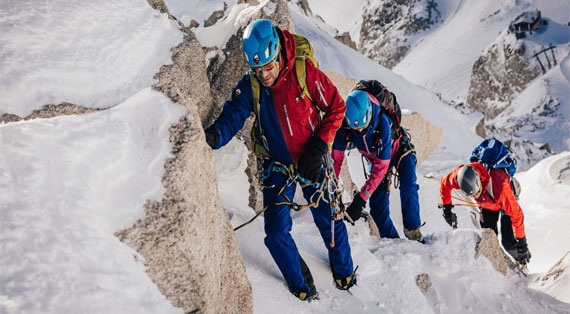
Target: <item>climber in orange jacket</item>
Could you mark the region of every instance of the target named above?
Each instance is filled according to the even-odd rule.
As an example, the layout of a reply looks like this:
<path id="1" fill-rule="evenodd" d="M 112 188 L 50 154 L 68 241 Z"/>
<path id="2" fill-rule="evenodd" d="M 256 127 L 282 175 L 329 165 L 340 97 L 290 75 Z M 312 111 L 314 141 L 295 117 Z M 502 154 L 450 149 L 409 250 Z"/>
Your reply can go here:
<path id="1" fill-rule="evenodd" d="M 524 225 L 524 215 L 513 190 L 509 176 L 504 169 L 496 168 L 487 168 L 478 162 L 474 162 L 457 168 L 440 179 L 440 194 L 443 207 L 443 215 L 447 223 L 452 225 L 457 223 L 457 216 L 451 211 L 453 207 L 450 192 L 454 189 L 459 189 L 478 204 L 481 209 L 480 222 L 482 228 L 491 228 L 497 235 L 497 221 L 501 214 L 501 242 L 506 251 L 516 260 L 523 265 L 529 262 L 531 256 L 526 241 Z"/>

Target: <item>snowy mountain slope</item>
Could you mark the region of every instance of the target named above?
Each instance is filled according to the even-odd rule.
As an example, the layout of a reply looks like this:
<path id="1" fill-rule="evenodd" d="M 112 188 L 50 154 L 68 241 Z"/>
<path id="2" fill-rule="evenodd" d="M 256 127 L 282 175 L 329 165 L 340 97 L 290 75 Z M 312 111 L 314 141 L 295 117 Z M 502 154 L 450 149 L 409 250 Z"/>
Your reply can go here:
<path id="1" fill-rule="evenodd" d="M 319 16 L 329 25 L 336 29 L 340 33 L 348 32 L 351 38 L 354 42 L 358 43 L 360 39 L 360 33 L 362 22 L 362 10 L 368 1 L 364 0 L 351 1 L 351 5 L 346 6 L 346 1 L 342 0 L 308 0 L 309 5 L 313 13 Z"/>
<path id="2" fill-rule="evenodd" d="M 112 236 L 116 228 L 130 224 L 142 215 L 142 201 L 159 197 L 163 190 L 160 181 L 164 159 L 169 157 L 168 127 L 185 113 L 163 96 L 149 90 L 147 85 L 133 89 L 134 96 L 112 109 L 86 115 L 0 124 L 0 313 L 180 313 L 158 291 L 146 276 L 143 263 L 135 252 Z M 279 313 L 291 311 L 302 313 L 429 313 L 433 312 L 456 313 L 567 313 L 570 306 L 526 287 L 528 280 L 514 274 L 504 277 L 495 272 L 485 258 L 473 259 L 474 240 L 469 211 L 458 211 L 460 230 L 451 232 L 436 206 L 438 199 L 437 179 L 419 177 L 424 232 L 428 237 L 428 245 L 402 240 L 380 240 L 370 237 L 363 221 L 349 228 L 354 257 L 359 265 L 360 286 L 353 289 L 353 295 L 335 289 L 332 283 L 325 250 L 308 212 L 294 213 L 294 236 L 315 276 L 323 300 L 308 304 L 299 301 L 289 294 L 279 272 L 263 244 L 263 217 L 237 233 L 254 294 L 255 312 L 260 313 Z M 312 36 L 326 67 L 358 77 L 376 77 L 387 82 L 406 103 L 403 107 L 415 109 L 445 129 L 445 143 L 419 170 L 420 174 L 445 172 L 466 158 L 477 138 L 471 131 L 478 116 L 464 117 L 450 110 L 428 91 L 410 84 L 400 77 L 339 46 L 337 42 L 301 19 L 299 30 Z M 247 205 L 247 179 L 244 172 L 247 150 L 241 142 L 234 140 L 225 148 L 215 153 L 222 200 L 234 225 L 249 219 L 253 212 Z M 556 216 L 568 208 L 566 195 L 559 189 L 543 189 L 554 207 L 562 209 L 542 218 L 562 222 L 565 216 Z M 553 224 L 548 230 L 554 235 L 545 240 L 529 241 L 532 252 L 545 241 L 566 240 L 565 231 Z M 433 288 L 425 298 L 414 284 L 419 272 L 429 274 Z M 89 91 L 106 99 L 115 99 L 114 89 L 109 91 L 106 84 L 97 84 Z M 391 196 L 393 218 L 397 228 L 402 231 L 397 190 Z M 353 176 L 360 184 L 362 180 L 358 153 L 349 155 Z M 44 58 L 46 63 L 58 61 L 64 66 L 73 67 L 74 59 L 61 61 L 56 54 L 48 53 Z M 116 42 L 99 40 L 95 50 L 117 49 Z M 47 78 L 38 78 L 39 82 L 28 87 L 31 93 L 51 83 Z M 169 59 L 168 45 L 153 57 L 153 61 Z M 538 189 L 537 174 L 527 179 L 530 191 Z M 148 45 L 148 36 L 137 36 L 133 46 Z M 87 63 L 76 77 L 86 76 L 94 69 Z M 117 27 L 118 37 L 129 37 L 130 29 Z M 93 21 L 104 20 L 108 13 L 102 9 Z M 527 224 L 548 225 L 536 217 Z M 43 29 L 32 23 L 29 30 L 40 33 Z M 550 171 L 566 169 L 557 162 Z M 147 66 L 130 69 L 146 73 Z M 175 28 L 167 37 L 181 35 Z M 14 37 L 12 41 L 19 43 L 24 38 Z M 83 35 L 70 32 L 78 39 Z"/>
<path id="3" fill-rule="evenodd" d="M 504 112 L 486 123 L 487 129 L 496 129 L 495 133 L 508 139 L 508 135 L 524 139 L 530 139 L 536 143 L 548 143 L 554 152 L 558 152 L 570 150 L 570 82 L 568 74 L 570 70 L 570 59 L 567 47 L 562 46 L 558 49 L 566 52 L 557 56 L 559 64 L 548 71 L 545 75 L 541 75 L 516 96 Z"/>
<path id="4" fill-rule="evenodd" d="M 529 265 L 529 271 L 534 272 L 545 272 L 551 267 L 570 250 L 570 243 L 566 240 L 570 239 L 570 230 L 566 227 L 570 219 L 570 204 L 566 201 L 570 199 L 570 152 L 564 152 L 541 161 L 528 171 L 520 173 L 516 177 L 521 184 L 520 203 L 525 213 L 526 229 L 528 236 L 529 247 L 532 248 L 533 260 Z"/>
<path id="5" fill-rule="evenodd" d="M 157 289 L 145 272 L 144 260 L 132 249 L 115 237 L 114 233 L 130 226 L 144 215 L 143 204 L 148 199 L 160 200 L 164 191 L 161 181 L 164 171 L 164 160 L 170 156 L 169 127 L 185 114 L 185 109 L 156 91 L 146 88 L 112 109 L 84 115 L 32 120 L 0 125 L 0 252 L 0 313 L 181 313 Z"/>
<path id="6" fill-rule="evenodd" d="M 438 2 L 442 8 L 456 8 L 453 10 L 443 9 L 454 13 L 445 18 L 443 24 L 424 38 L 410 52 L 393 70 L 411 81 L 441 94 L 445 99 L 461 101 L 466 96 L 471 76 L 471 69 L 476 60 L 484 49 L 495 40 L 499 32 L 506 28 L 513 19 L 523 11 L 538 9 L 542 10 L 542 15 L 564 25 L 570 17 L 570 3 L 566 0 L 524 0 L 515 2 L 486 0 L 480 1 L 460 1 L 454 0 Z"/>
<path id="7" fill-rule="evenodd" d="M 78 1 L 72 2 L 60 0 L 55 1 L 7 0 L 0 3 L 0 48 L 0 95 L 0 114 L 9 113 L 24 117 L 44 105 L 65 102 L 92 108 L 107 107 L 117 105 L 135 93 L 155 82 L 153 78 L 160 65 L 170 63 L 170 49 L 182 40 L 182 33 L 178 31 L 178 25 L 150 7 L 146 1 L 132 1 L 128 2 L 108 0 L 94 2 Z"/>

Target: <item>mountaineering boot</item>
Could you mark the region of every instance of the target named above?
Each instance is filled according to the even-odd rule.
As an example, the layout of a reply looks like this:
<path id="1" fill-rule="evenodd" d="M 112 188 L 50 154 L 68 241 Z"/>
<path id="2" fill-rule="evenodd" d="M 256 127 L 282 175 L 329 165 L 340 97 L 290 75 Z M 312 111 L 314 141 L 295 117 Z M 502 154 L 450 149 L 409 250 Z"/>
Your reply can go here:
<path id="1" fill-rule="evenodd" d="M 314 284 L 314 280 L 310 271 L 304 260 L 300 257 L 301 271 L 306 285 L 309 286 L 310 292 L 298 292 L 290 290 L 290 292 L 301 300 L 310 302 L 310 301 L 319 299 L 319 295 Z"/>
<path id="2" fill-rule="evenodd" d="M 335 279 L 335 284 L 337 289 L 344 290 L 348 291 L 351 287 L 355 285 L 357 282 L 356 270 L 358 269 L 358 265 L 351 275 L 343 279 Z"/>
<path id="3" fill-rule="evenodd" d="M 319 300 L 319 295 L 317 291 L 316 292 L 316 287 L 313 285 L 311 285 L 310 288 L 311 290 L 308 292 L 301 292 L 291 291 L 290 289 L 290 292 L 302 301 L 306 301 L 310 302 L 314 300 Z"/>
<path id="4" fill-rule="evenodd" d="M 421 233 L 420 228 L 422 227 L 419 227 L 413 230 L 409 230 L 405 228 L 404 229 L 404 233 L 406 237 L 410 240 L 414 240 L 419 242 L 421 243 L 425 243 L 425 242 Z"/>

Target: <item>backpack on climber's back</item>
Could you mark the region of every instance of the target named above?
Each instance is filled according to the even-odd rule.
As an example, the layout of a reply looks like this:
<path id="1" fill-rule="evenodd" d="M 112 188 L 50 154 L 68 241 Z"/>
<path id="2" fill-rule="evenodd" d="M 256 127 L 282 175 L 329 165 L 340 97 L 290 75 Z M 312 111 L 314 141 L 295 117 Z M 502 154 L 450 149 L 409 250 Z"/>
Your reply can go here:
<path id="1" fill-rule="evenodd" d="M 379 101 L 382 112 L 388 116 L 392 121 L 391 129 L 392 139 L 396 139 L 400 137 L 401 133 L 400 131 L 401 121 L 401 110 L 395 95 L 386 88 L 383 84 L 376 80 L 360 80 L 352 90 L 361 90 L 369 93 Z"/>
<path id="2" fill-rule="evenodd" d="M 509 179 L 516 197 L 518 197 L 520 190 L 520 185 L 514 177 L 517 169 L 517 161 L 512 151 L 500 141 L 495 138 L 490 138 L 485 140 L 473 150 L 470 158 L 470 162 L 478 162 L 484 165 L 488 168 L 503 168 L 509 176 Z"/>

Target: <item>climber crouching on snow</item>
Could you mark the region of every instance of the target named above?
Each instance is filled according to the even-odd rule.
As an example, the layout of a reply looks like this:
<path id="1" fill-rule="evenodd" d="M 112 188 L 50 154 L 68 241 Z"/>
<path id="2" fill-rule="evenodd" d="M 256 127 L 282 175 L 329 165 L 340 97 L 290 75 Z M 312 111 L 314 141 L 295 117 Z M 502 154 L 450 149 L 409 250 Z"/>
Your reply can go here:
<path id="1" fill-rule="evenodd" d="M 451 193 L 453 189 L 459 189 L 467 196 L 474 200 L 481 209 L 480 222 L 482 228 L 491 228 L 498 236 L 497 223 L 501 216 L 501 242 L 505 250 L 520 264 L 525 265 L 529 262 L 531 255 L 526 241 L 524 225 L 524 215 L 513 190 L 508 172 L 501 168 L 490 168 L 478 162 L 472 163 L 460 166 L 451 172 L 442 177 L 440 181 L 440 191 L 444 220 L 453 227 L 457 227 L 457 217 L 452 211 L 453 207 Z"/>
<path id="2" fill-rule="evenodd" d="M 296 55 L 303 43 L 310 47 L 306 39 L 277 28 L 269 20 L 256 20 L 245 29 L 242 42 L 245 61 L 250 67 L 250 73 L 244 75 L 232 92 L 232 97 L 224 104 L 223 111 L 214 123 L 205 130 L 207 143 L 214 149 L 224 146 L 242 127 L 252 111 L 256 115 L 252 133 L 253 150 L 263 160 L 262 181 L 265 229 L 265 243 L 286 281 L 292 294 L 303 300 L 311 300 L 319 297 L 310 272 L 302 258 L 290 233 L 292 225 L 290 200 L 294 197 L 296 181 L 300 181 L 305 198 L 309 200 L 318 190 L 319 183 L 324 181 L 323 163 L 329 152 L 329 146 L 337 129 L 341 126 L 346 105 L 334 85 L 309 59 L 296 59 Z M 331 207 L 322 200 L 317 207 L 310 207 L 313 217 L 328 250 L 333 275 L 337 288 L 347 290 L 356 282 L 346 228 L 342 220 L 334 222 L 334 240 L 331 231 Z M 297 69 L 306 74 L 305 86 L 300 86 Z M 330 245 L 332 239 L 334 247 Z"/>
<path id="3" fill-rule="evenodd" d="M 354 222 L 360 218 L 367 201 L 370 200 L 370 214 L 374 220 L 379 230 L 380 236 L 384 238 L 400 238 L 390 218 L 389 203 L 389 191 L 391 172 L 398 173 L 405 236 L 409 239 L 424 242 L 420 229 L 421 225 L 418 194 L 419 187 L 416 183 L 416 160 L 415 151 L 408 134 L 400 125 L 401 113 L 394 94 L 390 92 L 379 82 L 375 80 L 363 80 L 358 83 L 346 100 L 347 106 L 343 127 L 337 132 L 333 145 L 332 155 L 334 162 L 335 173 L 340 174 L 345 150 L 356 147 L 371 165 L 371 172 L 360 192 L 355 195 L 352 203 L 347 209 L 347 213 Z"/>

